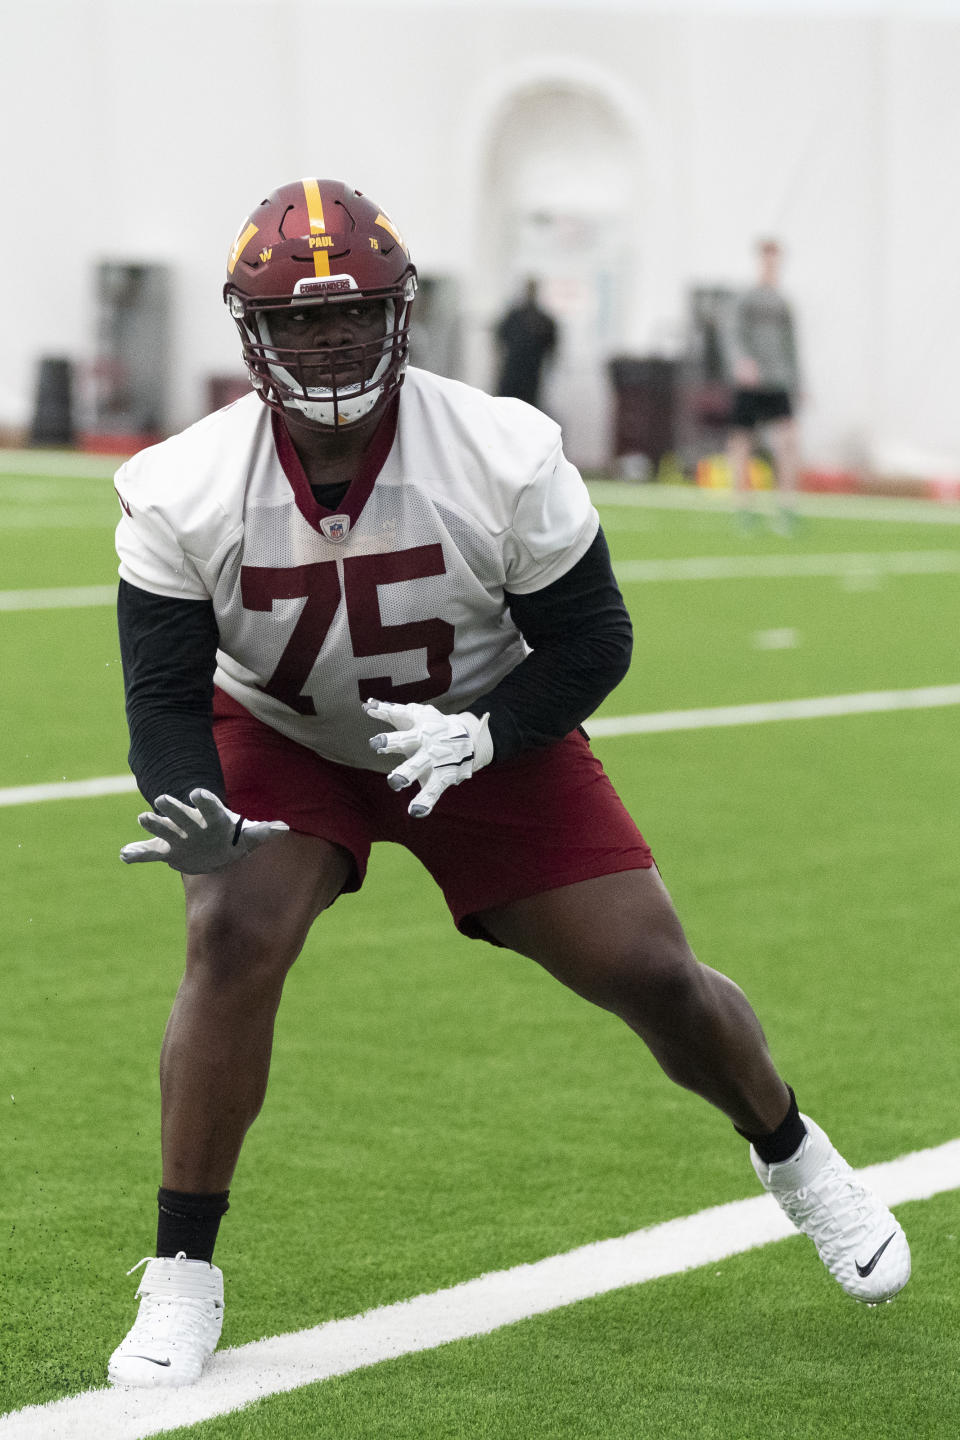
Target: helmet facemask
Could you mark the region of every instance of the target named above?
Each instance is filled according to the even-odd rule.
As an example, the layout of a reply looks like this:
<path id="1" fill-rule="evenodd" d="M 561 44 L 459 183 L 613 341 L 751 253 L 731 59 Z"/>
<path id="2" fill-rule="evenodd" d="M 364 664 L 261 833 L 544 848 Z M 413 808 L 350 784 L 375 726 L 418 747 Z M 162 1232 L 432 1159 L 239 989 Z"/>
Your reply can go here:
<path id="1" fill-rule="evenodd" d="M 409 273 L 401 286 L 383 291 L 362 291 L 346 276 L 324 287 L 315 280 L 304 284 L 299 294 L 247 302 L 234 291 L 227 300 L 242 337 L 244 358 L 253 384 L 266 404 L 287 414 L 299 424 L 321 430 L 342 429 L 362 421 L 399 388 L 408 361 L 410 309 L 416 290 L 416 278 Z M 383 330 L 369 339 L 347 344 L 293 346 L 285 339 L 279 344 L 270 322 L 279 312 L 374 302 L 382 301 Z"/>

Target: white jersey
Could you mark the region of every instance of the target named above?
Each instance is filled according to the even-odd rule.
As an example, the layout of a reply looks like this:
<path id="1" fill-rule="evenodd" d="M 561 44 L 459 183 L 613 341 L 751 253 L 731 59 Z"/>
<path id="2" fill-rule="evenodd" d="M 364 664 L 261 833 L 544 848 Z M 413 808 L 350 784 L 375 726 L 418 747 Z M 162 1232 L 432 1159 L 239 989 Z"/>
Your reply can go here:
<path id="1" fill-rule="evenodd" d="M 123 512 L 116 534 L 121 578 L 156 595 L 213 602 L 220 637 L 215 682 L 266 724 L 331 760 L 354 767 L 389 770 L 396 760 L 368 748 L 377 727 L 360 709 L 363 698 L 430 703 L 451 714 L 490 691 L 528 652 L 505 606 L 504 592 L 533 593 L 561 577 L 585 554 L 597 534 L 599 520 L 579 473 L 562 453 L 559 426 L 519 400 L 496 399 L 460 383 L 410 368 L 400 394 L 396 433 L 380 470 L 355 479 L 335 516 L 317 504 L 297 463 L 279 455 L 270 411 L 254 393 L 126 462 L 115 477 Z"/>

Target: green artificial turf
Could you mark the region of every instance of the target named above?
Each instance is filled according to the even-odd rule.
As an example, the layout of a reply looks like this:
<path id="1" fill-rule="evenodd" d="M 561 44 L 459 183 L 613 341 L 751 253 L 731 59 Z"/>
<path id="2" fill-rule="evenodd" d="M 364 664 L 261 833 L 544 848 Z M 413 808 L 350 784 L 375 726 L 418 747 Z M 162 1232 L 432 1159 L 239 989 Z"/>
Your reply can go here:
<path id="1" fill-rule="evenodd" d="M 227 1274 L 226 1345 L 316 1324 L 757 1192 L 744 1148 L 721 1115 L 668 1083 L 628 1031 L 516 956 L 458 937 L 426 875 L 400 850 L 379 848 L 362 895 L 343 898 L 316 927 L 286 986 L 268 1102 L 245 1147 L 216 1256 Z M 855 1165 L 886 1159 L 956 1135 L 956 867 L 960 757 L 955 708 L 598 740 L 596 748 L 651 843 L 698 955 L 739 981 L 754 1002 L 784 1074 Z M 902 1207 L 915 1252 L 915 1281 L 894 1305 L 870 1312 L 845 1299 L 800 1239 L 574 1306 L 488 1336 L 389 1362 L 184 1431 L 195 1437 L 646 1437 L 908 1437 L 957 1433 L 955 1361 L 958 1195 Z M 5 967 L 0 1125 L 3 1304 L 0 1308 L 0 1411 L 104 1384 L 106 1356 L 131 1322 L 136 1280 L 123 1272 L 152 1249 L 158 1162 L 157 1048 L 183 963 L 179 880 L 164 867 L 123 868 L 116 852 L 137 834 L 135 794 L 0 808 Z M 903 576 L 857 592 L 828 579 L 627 584 L 638 637 L 634 670 L 603 710 L 610 714 L 960 681 L 954 637 L 960 576 Z M 123 772 L 126 743 L 112 613 L 102 609 L 0 613 L 7 710 L 0 787 Z M 6 587 L 110 583 L 112 514 L 94 482 L 76 480 L 70 523 L 0 532 Z M 612 507 L 604 515 L 616 560 L 748 551 L 723 513 L 644 512 L 632 529 Z M 807 552 L 956 547 L 960 529 L 811 519 L 794 544 Z M 758 652 L 751 635 L 777 626 L 797 629 L 796 649 Z M 789 554 L 793 544 L 762 533 L 755 548 Z"/>

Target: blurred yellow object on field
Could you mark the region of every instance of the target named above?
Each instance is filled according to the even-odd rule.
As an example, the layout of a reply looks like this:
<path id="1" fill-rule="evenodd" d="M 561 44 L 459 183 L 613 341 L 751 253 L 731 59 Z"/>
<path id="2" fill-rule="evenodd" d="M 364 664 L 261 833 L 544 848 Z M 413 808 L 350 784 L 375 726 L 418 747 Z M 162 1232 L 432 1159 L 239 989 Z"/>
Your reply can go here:
<path id="1" fill-rule="evenodd" d="M 703 488 L 726 490 L 731 489 L 731 475 L 729 463 L 725 455 L 719 454 L 704 457 L 697 463 L 695 475 L 697 485 Z M 774 486 L 774 478 L 772 466 L 766 459 L 755 455 L 750 461 L 748 473 L 750 488 L 754 490 L 771 490 Z"/>

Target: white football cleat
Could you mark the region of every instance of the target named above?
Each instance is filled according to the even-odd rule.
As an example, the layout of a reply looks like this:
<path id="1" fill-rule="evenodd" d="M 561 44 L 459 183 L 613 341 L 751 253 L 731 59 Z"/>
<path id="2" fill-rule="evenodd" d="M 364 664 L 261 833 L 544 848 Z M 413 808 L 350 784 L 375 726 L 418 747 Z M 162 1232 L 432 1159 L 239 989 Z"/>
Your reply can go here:
<path id="1" fill-rule="evenodd" d="M 161 1258 L 138 1262 L 147 1265 L 136 1294 L 141 1300 L 138 1316 L 131 1330 L 110 1357 L 107 1373 L 113 1386 L 181 1386 L 196 1383 L 219 1341 L 223 1319 L 223 1277 L 220 1269 L 206 1261 L 188 1260 L 182 1251 L 174 1258 Z"/>
<path id="2" fill-rule="evenodd" d="M 876 1195 L 858 1179 L 849 1164 L 841 1157 L 823 1130 L 806 1116 L 801 1116 L 808 1133 L 795 1155 L 781 1163 L 765 1164 L 751 1146 L 751 1160 L 764 1189 L 773 1194 L 794 1225 L 813 1240 L 823 1263 L 845 1291 L 858 1300 L 871 1305 L 891 1300 L 907 1283 L 911 1270 L 910 1249 L 901 1225 Z"/>

